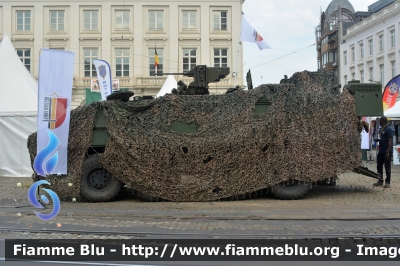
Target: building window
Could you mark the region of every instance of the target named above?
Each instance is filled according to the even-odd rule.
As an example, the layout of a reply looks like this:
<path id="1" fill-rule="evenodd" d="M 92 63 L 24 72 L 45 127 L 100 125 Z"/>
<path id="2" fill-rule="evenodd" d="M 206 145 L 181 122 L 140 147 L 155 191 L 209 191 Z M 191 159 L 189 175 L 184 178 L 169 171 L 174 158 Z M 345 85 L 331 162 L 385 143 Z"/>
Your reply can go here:
<path id="1" fill-rule="evenodd" d="M 346 51 L 342 54 L 344 54 L 344 65 L 347 65 L 347 51 Z"/>
<path id="2" fill-rule="evenodd" d="M 352 56 L 353 57 L 351 58 L 353 63 L 355 60 L 355 47 L 352 47 L 351 50 Z"/>
<path id="3" fill-rule="evenodd" d="M 321 46 L 323 46 L 327 43 L 328 37 L 327 36 L 323 38 L 321 42 Z"/>
<path id="4" fill-rule="evenodd" d="M 163 11 L 149 11 L 149 30 L 163 30 Z"/>
<path id="5" fill-rule="evenodd" d="M 130 49 L 128 48 L 116 48 L 115 50 L 116 70 L 116 77 L 129 77 L 129 59 L 130 59 L 129 55 Z"/>
<path id="6" fill-rule="evenodd" d="M 182 29 L 185 30 L 196 30 L 197 26 L 196 27 L 197 21 L 197 11 L 182 11 L 183 22 Z"/>
<path id="7" fill-rule="evenodd" d="M 331 18 L 329 22 L 329 27 L 330 25 L 329 29 L 332 30 L 336 28 L 337 26 L 338 16 L 338 12 L 334 12 L 336 13 L 332 14 Z"/>
<path id="8" fill-rule="evenodd" d="M 17 49 L 16 51 L 21 61 L 25 66 L 30 73 L 31 62 L 31 58 L 30 53 L 31 53 L 30 49 Z"/>
<path id="9" fill-rule="evenodd" d="M 373 70 L 372 66 L 370 69 L 369 67 L 369 81 L 372 82 L 374 81 Z"/>
<path id="10" fill-rule="evenodd" d="M 383 83 L 384 81 L 384 66 L 382 63 L 380 66 L 379 64 L 380 74 L 380 82 Z"/>
<path id="11" fill-rule="evenodd" d="M 213 25 L 214 23 L 213 29 L 216 30 L 227 30 L 227 11 L 214 11 L 213 15 L 214 21 Z"/>
<path id="12" fill-rule="evenodd" d="M 383 35 L 380 35 L 379 38 L 379 50 L 381 53 L 384 49 L 384 46 Z"/>
<path id="13" fill-rule="evenodd" d="M 336 59 L 335 53 L 333 52 L 329 52 L 328 55 L 329 63 L 332 63 L 336 61 L 335 59 Z"/>
<path id="14" fill-rule="evenodd" d="M 342 10 L 343 22 L 353 22 L 355 21 L 352 15 L 352 14 L 345 10 Z"/>
<path id="15" fill-rule="evenodd" d="M 331 27 L 328 29 L 333 30 L 338 27 L 338 13 L 336 10 L 330 17 L 329 26 Z M 353 17 L 350 13 L 345 10 L 342 10 L 342 22 L 354 22 L 354 18 Z"/>
<path id="16" fill-rule="evenodd" d="M 349 84 L 348 83 L 347 75 L 345 75 L 344 78 L 345 85 Z"/>
<path id="17" fill-rule="evenodd" d="M 390 39 L 391 47 L 395 47 L 395 31 L 394 29 L 390 31 Z"/>
<path id="18" fill-rule="evenodd" d="M 155 74 L 155 49 L 153 48 L 149 48 L 149 74 L 150 76 L 154 76 Z M 159 61 L 158 62 L 157 69 L 157 73 L 162 73 L 163 71 L 163 49 L 160 49 L 158 48 L 156 49 Z"/>
<path id="19" fill-rule="evenodd" d="M 98 58 L 98 49 L 96 48 L 85 48 L 83 49 L 84 55 L 84 77 L 97 77 L 96 69 L 93 63 L 93 60 L 97 60 Z"/>
<path id="20" fill-rule="evenodd" d="M 115 13 L 115 30 L 129 30 L 129 16 L 130 12 L 126 10 L 116 10 Z"/>
<path id="21" fill-rule="evenodd" d="M 85 10 L 87 11 L 83 11 L 84 17 L 84 30 L 98 30 L 98 11 L 96 10 Z"/>
<path id="22" fill-rule="evenodd" d="M 50 11 L 50 30 L 53 31 L 63 31 L 64 29 L 64 11 Z"/>
<path id="23" fill-rule="evenodd" d="M 363 83 L 364 83 L 364 70 L 360 70 L 360 82 Z"/>
<path id="24" fill-rule="evenodd" d="M 17 31 L 30 31 L 31 29 L 31 11 L 16 11 L 16 15 L 17 23 L 16 22 L 17 27 Z"/>
<path id="25" fill-rule="evenodd" d="M 228 60 L 227 55 L 227 49 L 214 49 L 214 67 L 228 67 L 228 63 L 227 60 Z"/>
<path id="26" fill-rule="evenodd" d="M 183 71 L 185 72 L 189 71 L 196 66 L 197 52 L 198 51 L 194 48 L 184 48 L 183 51 Z"/>
<path id="27" fill-rule="evenodd" d="M 369 46 L 368 44 L 369 47 L 369 55 L 372 56 L 373 54 L 373 40 L 371 39 L 369 40 L 368 41 Z"/>
<path id="28" fill-rule="evenodd" d="M 355 72 L 351 73 L 351 78 L 352 76 L 351 80 L 355 80 L 355 73 L 353 73 Z"/>
<path id="29" fill-rule="evenodd" d="M 396 62 L 394 61 L 389 62 L 391 63 L 391 76 L 392 78 L 396 76 Z"/>
<path id="30" fill-rule="evenodd" d="M 364 57 L 364 53 L 363 44 L 361 44 L 359 45 L 360 53 L 360 59 L 363 59 Z"/>

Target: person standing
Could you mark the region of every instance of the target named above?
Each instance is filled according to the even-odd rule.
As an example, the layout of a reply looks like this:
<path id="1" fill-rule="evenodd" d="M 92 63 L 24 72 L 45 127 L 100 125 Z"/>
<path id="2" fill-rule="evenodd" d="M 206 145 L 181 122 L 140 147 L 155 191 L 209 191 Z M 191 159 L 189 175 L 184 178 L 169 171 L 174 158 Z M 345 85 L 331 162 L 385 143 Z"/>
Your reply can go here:
<path id="1" fill-rule="evenodd" d="M 381 128 L 379 132 L 379 151 L 377 157 L 377 171 L 381 176 L 383 180 L 383 165 L 385 165 L 386 177 L 384 186 L 380 180 L 372 185 L 377 186 L 383 186 L 383 188 L 390 188 L 391 166 L 391 160 L 393 152 L 392 150 L 393 142 L 393 130 L 391 126 L 387 124 L 387 117 L 383 116 L 380 119 L 380 124 Z"/>

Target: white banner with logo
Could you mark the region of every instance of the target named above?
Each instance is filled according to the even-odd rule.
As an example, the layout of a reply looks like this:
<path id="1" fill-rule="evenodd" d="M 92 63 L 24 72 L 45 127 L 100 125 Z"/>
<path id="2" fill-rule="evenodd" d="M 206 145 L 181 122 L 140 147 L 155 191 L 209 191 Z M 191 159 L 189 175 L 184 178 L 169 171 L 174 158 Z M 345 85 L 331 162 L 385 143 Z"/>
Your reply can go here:
<path id="1" fill-rule="evenodd" d="M 34 169 L 37 174 L 44 176 L 51 174 L 67 174 L 67 165 L 68 153 L 67 155 L 70 115 L 70 108 L 72 92 L 74 64 L 74 52 L 49 49 L 42 49 L 39 61 L 38 94 L 38 122 L 37 145 L 37 155 L 34 162 Z"/>
<path id="2" fill-rule="evenodd" d="M 102 60 L 93 60 L 93 65 L 94 63 L 96 70 L 98 79 L 98 85 L 100 89 L 102 100 L 106 100 L 107 96 L 111 94 L 112 92 L 111 70 L 110 66 L 106 61 Z"/>

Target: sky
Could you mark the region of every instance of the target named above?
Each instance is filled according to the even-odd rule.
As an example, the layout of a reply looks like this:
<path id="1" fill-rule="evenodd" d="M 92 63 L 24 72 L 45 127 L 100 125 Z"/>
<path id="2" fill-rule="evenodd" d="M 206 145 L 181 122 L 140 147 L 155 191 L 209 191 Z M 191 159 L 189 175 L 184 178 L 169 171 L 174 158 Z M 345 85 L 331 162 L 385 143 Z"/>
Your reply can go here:
<path id="1" fill-rule="evenodd" d="M 263 38 L 273 49 L 267 49 L 259 50 L 256 44 L 245 42 L 243 44 L 243 66 L 238 66 L 237 73 L 242 68 L 245 78 L 245 74 L 250 68 L 252 73 L 253 86 L 269 83 L 278 83 L 283 79 L 286 74 L 289 78 L 296 72 L 300 72 L 305 70 L 312 71 L 317 71 L 317 53 L 315 45 L 309 46 L 315 43 L 315 27 L 319 24 L 320 10 L 325 12 L 331 0 L 245 0 L 243 7 L 244 16 L 249 23 Z M 368 11 L 368 6 L 378 1 L 376 0 L 349 0 L 356 11 Z M 236 63 L 234 65 L 236 69 Z"/>

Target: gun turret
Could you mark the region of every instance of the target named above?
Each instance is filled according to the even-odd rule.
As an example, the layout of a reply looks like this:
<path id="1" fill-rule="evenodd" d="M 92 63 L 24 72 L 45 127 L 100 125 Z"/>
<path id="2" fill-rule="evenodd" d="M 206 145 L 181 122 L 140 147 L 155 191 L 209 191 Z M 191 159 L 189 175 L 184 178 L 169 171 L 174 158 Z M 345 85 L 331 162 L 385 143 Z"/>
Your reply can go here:
<path id="1" fill-rule="evenodd" d="M 208 84 L 218 82 L 222 79 L 226 77 L 230 72 L 230 67 L 208 67 L 205 65 L 198 65 L 189 71 L 184 73 L 158 73 L 155 75 L 181 75 L 189 77 L 193 77 L 194 80 L 188 86 L 180 79 L 177 84 L 177 88 L 172 90 L 172 93 L 182 95 L 205 95 L 209 94 L 208 88 Z"/>

